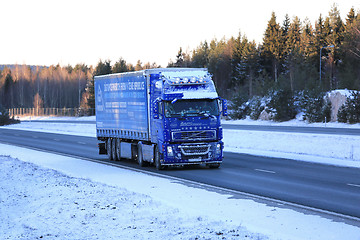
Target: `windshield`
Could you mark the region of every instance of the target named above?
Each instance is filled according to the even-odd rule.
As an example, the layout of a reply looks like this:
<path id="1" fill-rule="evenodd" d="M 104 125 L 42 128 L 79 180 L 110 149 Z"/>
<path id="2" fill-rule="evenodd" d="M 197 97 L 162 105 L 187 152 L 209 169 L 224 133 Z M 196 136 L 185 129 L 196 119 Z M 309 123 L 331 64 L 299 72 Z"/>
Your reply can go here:
<path id="1" fill-rule="evenodd" d="M 168 117 L 174 117 L 197 116 L 206 116 L 215 115 L 215 116 L 219 115 L 219 111 L 218 102 L 216 99 L 195 99 L 191 100 L 187 99 L 185 100 L 184 100 L 165 101 L 165 116 Z"/>

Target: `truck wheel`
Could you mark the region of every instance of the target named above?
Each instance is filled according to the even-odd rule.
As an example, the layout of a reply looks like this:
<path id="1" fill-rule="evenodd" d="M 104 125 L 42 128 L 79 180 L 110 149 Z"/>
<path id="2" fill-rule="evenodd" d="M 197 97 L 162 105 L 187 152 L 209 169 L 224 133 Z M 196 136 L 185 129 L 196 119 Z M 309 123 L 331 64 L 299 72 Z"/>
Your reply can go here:
<path id="1" fill-rule="evenodd" d="M 113 139 L 112 142 L 111 148 L 112 152 L 111 150 L 112 158 L 113 160 L 117 160 L 116 149 L 116 139 Z"/>
<path id="2" fill-rule="evenodd" d="M 154 158 L 155 166 L 157 170 L 161 170 L 164 169 L 164 165 L 163 167 L 160 161 L 160 153 L 157 145 L 156 145 L 154 154 Z"/>
<path id="3" fill-rule="evenodd" d="M 111 138 L 108 138 L 106 144 L 108 158 L 109 160 L 113 160 L 112 157 L 112 142 Z"/>
<path id="4" fill-rule="evenodd" d="M 121 141 L 120 139 L 116 139 L 116 152 L 117 160 L 121 160 Z"/>
<path id="5" fill-rule="evenodd" d="M 140 167 L 145 167 L 146 165 L 146 164 L 143 160 L 142 144 L 140 141 L 137 146 L 137 160 Z"/>

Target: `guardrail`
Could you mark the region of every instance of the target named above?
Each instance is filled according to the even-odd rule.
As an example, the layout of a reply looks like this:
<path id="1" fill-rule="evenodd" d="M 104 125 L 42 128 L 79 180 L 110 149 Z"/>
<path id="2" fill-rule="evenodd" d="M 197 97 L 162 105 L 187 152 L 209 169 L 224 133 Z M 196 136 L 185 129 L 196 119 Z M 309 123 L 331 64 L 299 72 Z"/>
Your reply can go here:
<path id="1" fill-rule="evenodd" d="M 95 115 L 95 109 L 91 108 L 90 109 L 76 108 L 13 108 L 8 110 L 9 112 L 9 116 L 12 117 L 36 116 L 74 116 L 78 117 L 83 116 L 90 116 Z"/>

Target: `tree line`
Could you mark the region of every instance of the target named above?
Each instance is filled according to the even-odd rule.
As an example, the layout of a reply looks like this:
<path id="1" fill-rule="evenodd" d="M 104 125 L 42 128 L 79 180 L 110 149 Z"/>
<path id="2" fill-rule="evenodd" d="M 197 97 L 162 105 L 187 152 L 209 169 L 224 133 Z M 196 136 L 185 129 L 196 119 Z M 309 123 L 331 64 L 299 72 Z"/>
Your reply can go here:
<path id="1" fill-rule="evenodd" d="M 327 17 L 320 15 L 314 25 L 307 19 L 302 21 L 296 16 L 291 19 L 286 15 L 282 23 L 278 22 L 274 11 L 264 32 L 263 41 L 259 44 L 248 39 L 245 34 L 240 33 L 234 37 L 201 42 L 195 49 L 184 51 L 180 48 L 174 60 L 169 62 L 167 67 L 206 67 L 212 75 L 220 95 L 227 98 L 235 98 L 240 95 L 249 98 L 256 96 L 264 96 L 270 90 L 279 89 L 291 92 L 316 89 L 323 91 L 340 88 L 346 88 L 356 90 L 360 90 L 360 15 L 352 7 L 348 13 L 344 22 L 341 18 L 337 6 L 333 5 Z M 79 64 L 72 66 L 57 66 L 31 68 L 24 65 L 16 65 L 11 68 L 4 68 L 0 73 L 0 104 L 6 108 L 27 107 L 74 108 L 72 107 L 94 108 L 93 76 L 111 73 L 126 72 L 161 67 L 155 63 L 143 63 L 139 60 L 135 65 L 127 63 L 125 59 L 121 58 L 111 66 L 111 60 L 100 60 L 95 67 Z"/>
<path id="2" fill-rule="evenodd" d="M 354 7 L 350 9 L 345 21 L 341 20 L 339 9 L 334 4 L 328 16 L 324 17 L 321 14 L 313 26 L 307 18 L 303 22 L 296 16 L 291 20 L 287 14 L 282 24 L 277 22 L 277 15 L 273 12 L 265 30 L 262 43 L 258 44 L 248 39 L 245 34 L 240 34 L 236 37 L 232 37 L 228 40 L 224 38 L 220 40 L 213 39 L 210 43 L 204 41 L 190 53 L 185 52 L 180 48 L 175 60 L 168 65 L 173 66 L 198 67 L 207 67 L 212 74 L 220 94 L 227 97 L 242 94 L 251 97 L 255 95 L 264 96 L 269 89 L 284 89 L 292 92 L 300 90 L 318 89 L 324 91 L 340 88 L 360 89 L 360 14 L 356 13 Z"/>
<path id="3" fill-rule="evenodd" d="M 33 67 L 25 65 L 17 65 L 5 66 L 0 72 L 0 105 L 7 109 L 14 108 L 84 108 L 82 109 L 94 108 L 93 93 L 93 76 L 112 73 L 142 70 L 146 68 L 156 68 L 161 67 L 155 63 L 152 64 L 148 63 L 142 64 L 140 59 L 135 66 L 131 64 L 127 64 L 125 60 L 121 58 L 111 67 L 110 60 L 104 61 L 100 60 L 95 68 L 82 64 L 78 64 L 73 67 L 70 65 L 67 66 L 53 65 L 49 67 L 39 66 Z"/>

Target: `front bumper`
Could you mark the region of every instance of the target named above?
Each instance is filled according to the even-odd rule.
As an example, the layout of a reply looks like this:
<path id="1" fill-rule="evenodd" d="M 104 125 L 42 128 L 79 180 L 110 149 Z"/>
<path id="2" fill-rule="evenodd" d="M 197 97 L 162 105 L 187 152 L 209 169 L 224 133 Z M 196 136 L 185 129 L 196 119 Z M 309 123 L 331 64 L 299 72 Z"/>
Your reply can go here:
<path id="1" fill-rule="evenodd" d="M 176 144 L 164 144 L 163 158 L 162 165 L 181 165 L 204 164 L 218 164 L 222 163 L 223 155 L 223 142 L 219 141 L 219 142 L 186 143 Z"/>

